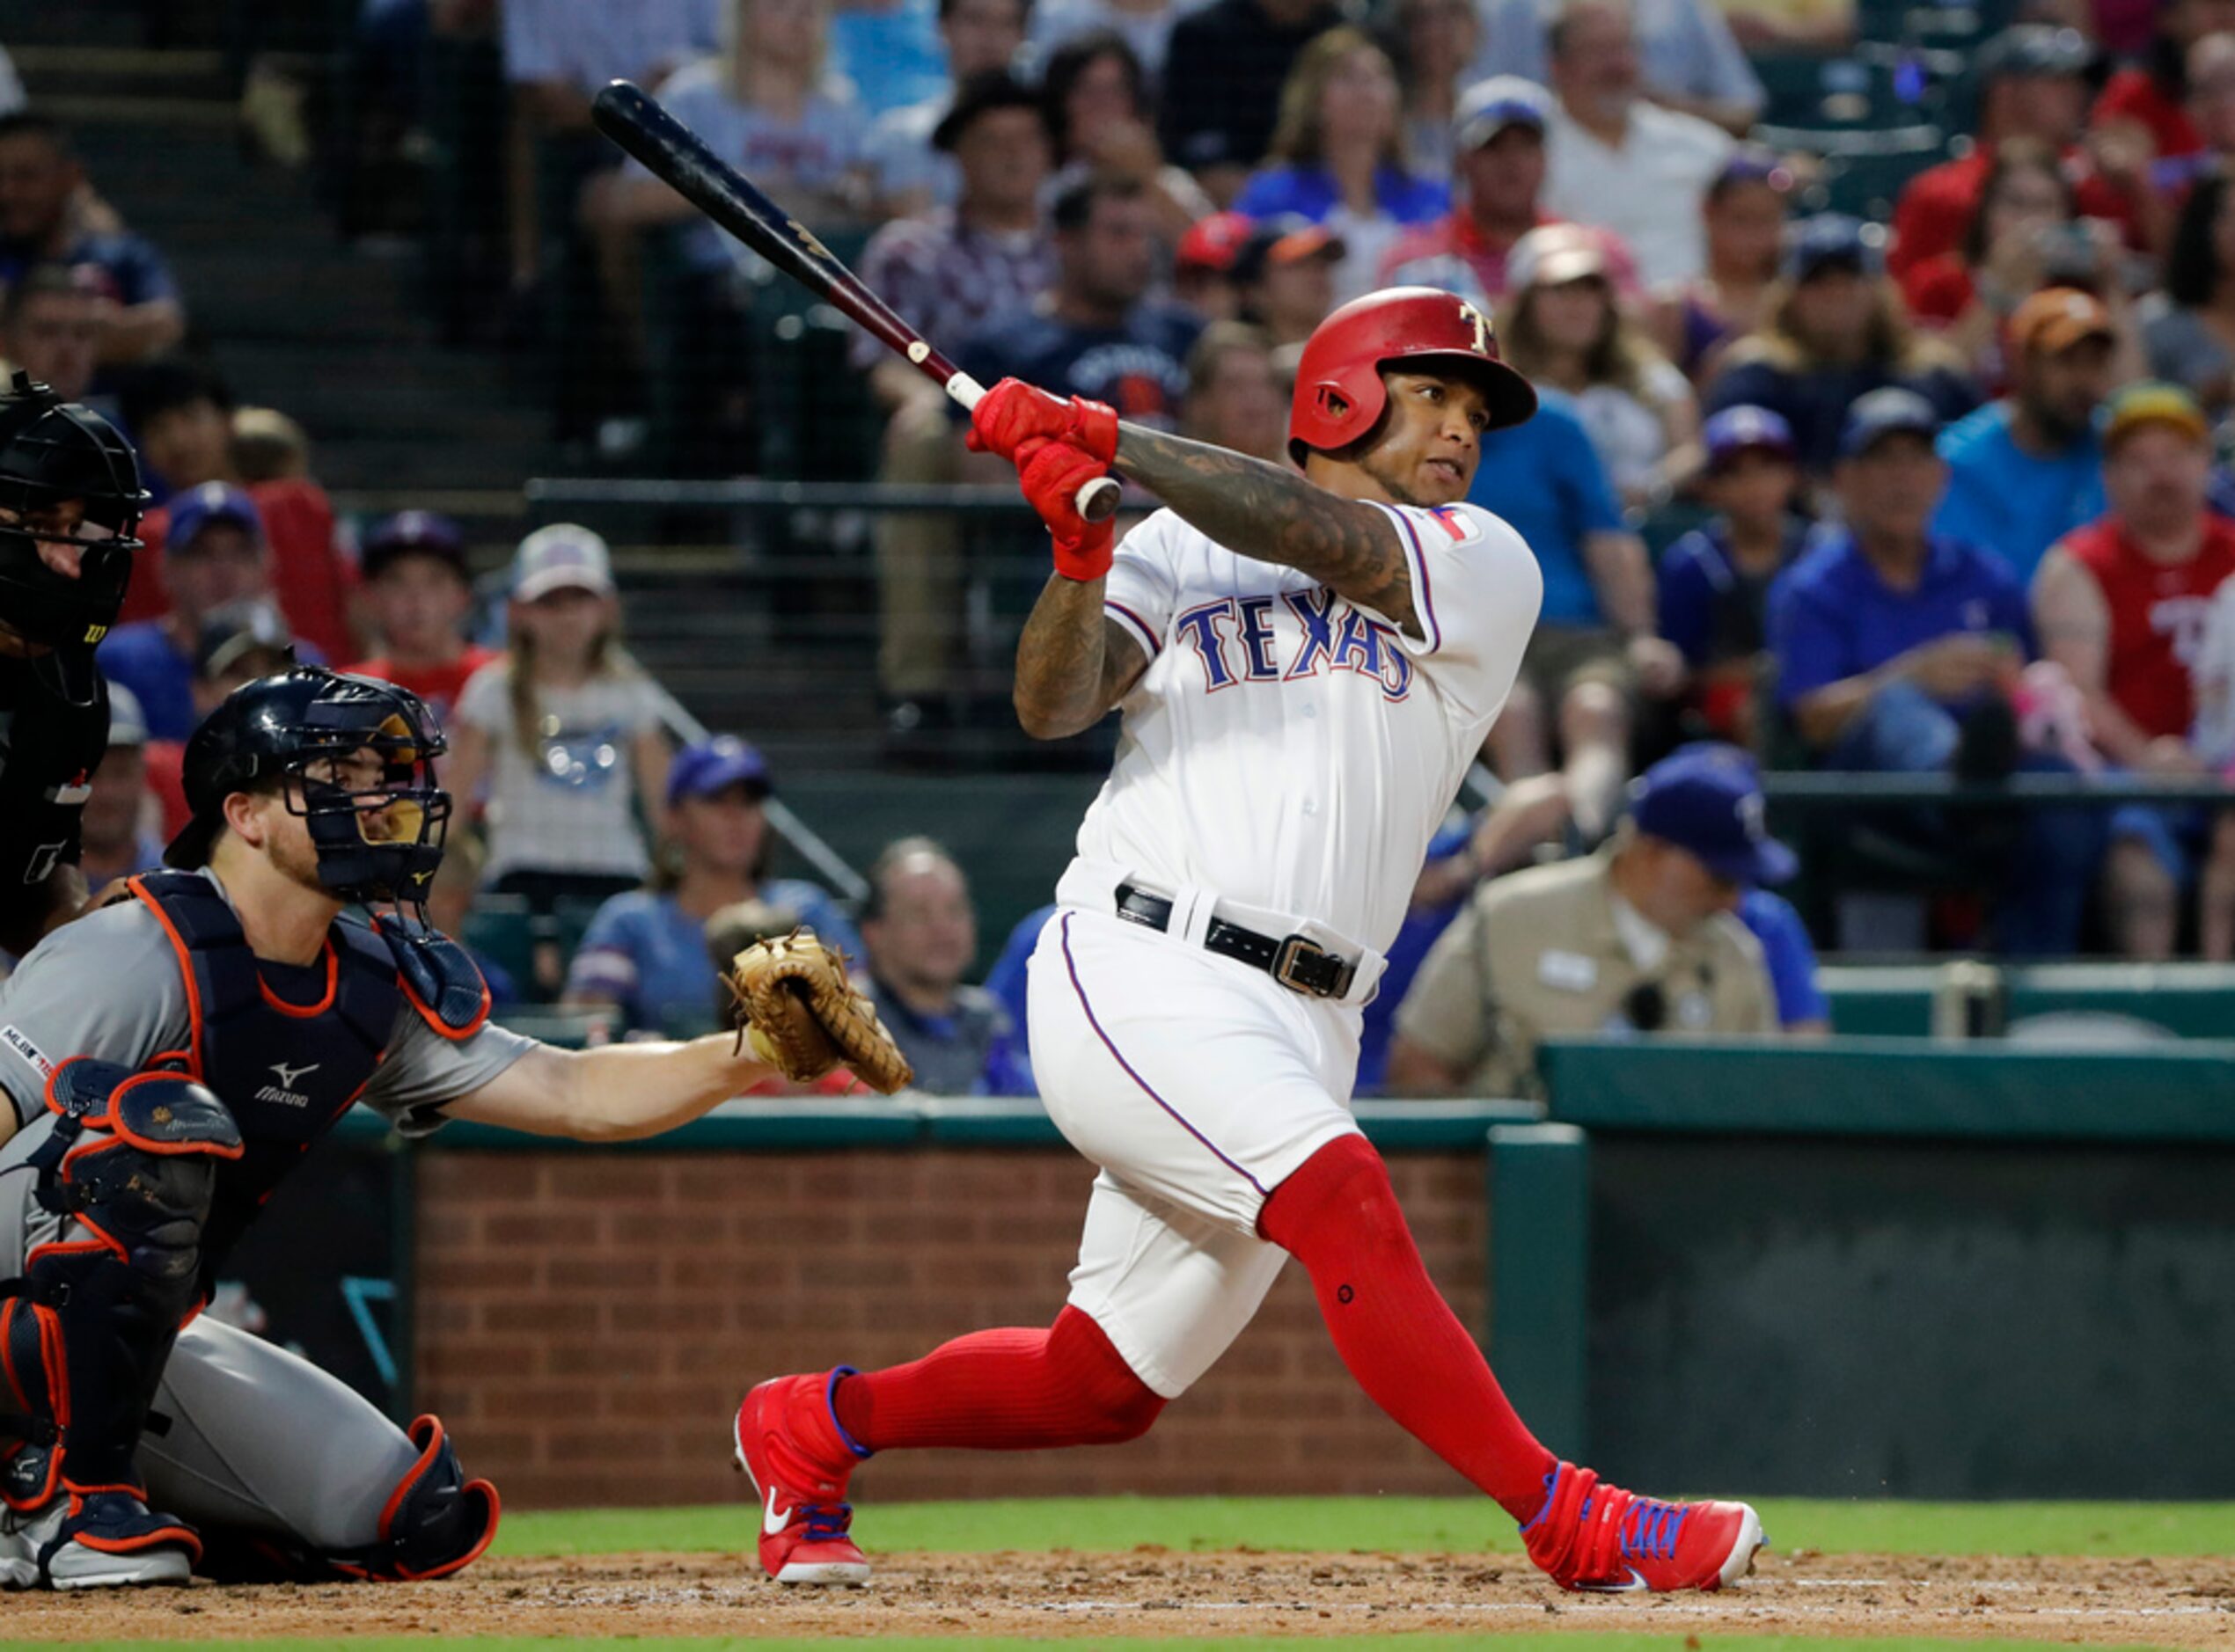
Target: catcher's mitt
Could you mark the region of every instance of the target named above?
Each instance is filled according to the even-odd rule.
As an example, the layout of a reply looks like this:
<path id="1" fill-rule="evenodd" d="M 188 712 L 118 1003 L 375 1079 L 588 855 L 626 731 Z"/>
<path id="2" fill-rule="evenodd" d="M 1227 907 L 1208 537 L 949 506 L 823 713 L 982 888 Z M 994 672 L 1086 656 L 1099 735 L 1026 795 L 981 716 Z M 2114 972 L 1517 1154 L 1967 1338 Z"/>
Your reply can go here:
<path id="1" fill-rule="evenodd" d="M 749 1044 L 755 1055 L 797 1082 L 818 1079 L 843 1062 L 876 1091 L 890 1095 L 912 1082 L 912 1070 L 866 995 L 852 983 L 843 953 L 819 940 L 810 930 L 796 927 L 789 934 L 763 940 L 736 954 L 725 976 L 734 998 L 741 1047 Z"/>

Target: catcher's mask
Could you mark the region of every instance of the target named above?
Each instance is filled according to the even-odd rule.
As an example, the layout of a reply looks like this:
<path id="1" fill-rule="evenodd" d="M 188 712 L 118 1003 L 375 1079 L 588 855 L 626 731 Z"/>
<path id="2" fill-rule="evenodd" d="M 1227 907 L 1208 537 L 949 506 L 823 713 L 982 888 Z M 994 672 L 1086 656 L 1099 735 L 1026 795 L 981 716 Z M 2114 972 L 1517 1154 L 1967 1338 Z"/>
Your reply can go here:
<path id="1" fill-rule="evenodd" d="M 307 822 L 322 885 L 340 899 L 355 903 L 395 902 L 420 917 L 441 858 L 452 800 L 436 783 L 433 760 L 445 749 L 444 739 L 419 698 L 390 683 L 300 665 L 236 689 L 195 730 L 184 754 L 183 786 L 193 818 L 165 849 L 165 864 L 187 870 L 205 865 L 224 821 L 224 802 L 233 792 L 277 790 L 289 811 Z"/>
<path id="2" fill-rule="evenodd" d="M 82 405 L 63 402 L 52 389 L 18 371 L 0 399 L 0 625 L 42 651 L 84 651 L 99 643 L 117 618 L 129 581 L 140 519 L 149 501 L 131 447 L 105 418 Z M 41 552 L 42 545 L 73 545 L 79 552 L 76 577 L 51 567 Z M 90 699 L 90 673 L 56 673 L 56 683 L 74 699 Z M 66 530 L 42 525 L 73 503 L 82 513 Z"/>

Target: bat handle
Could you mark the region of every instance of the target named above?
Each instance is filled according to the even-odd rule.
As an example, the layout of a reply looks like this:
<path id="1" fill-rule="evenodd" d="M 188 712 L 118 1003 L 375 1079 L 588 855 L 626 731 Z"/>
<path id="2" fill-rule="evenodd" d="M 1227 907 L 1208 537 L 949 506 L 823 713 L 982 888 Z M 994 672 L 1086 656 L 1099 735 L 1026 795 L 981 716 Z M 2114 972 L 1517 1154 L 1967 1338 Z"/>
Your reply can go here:
<path id="1" fill-rule="evenodd" d="M 1084 521 L 1099 523 L 1117 514 L 1122 488 L 1115 478 L 1105 475 L 1083 484 L 1074 496 L 1074 506 Z M 946 380 L 945 388 L 950 398 L 967 411 L 973 410 L 986 394 L 984 387 L 966 373 L 957 370 Z"/>

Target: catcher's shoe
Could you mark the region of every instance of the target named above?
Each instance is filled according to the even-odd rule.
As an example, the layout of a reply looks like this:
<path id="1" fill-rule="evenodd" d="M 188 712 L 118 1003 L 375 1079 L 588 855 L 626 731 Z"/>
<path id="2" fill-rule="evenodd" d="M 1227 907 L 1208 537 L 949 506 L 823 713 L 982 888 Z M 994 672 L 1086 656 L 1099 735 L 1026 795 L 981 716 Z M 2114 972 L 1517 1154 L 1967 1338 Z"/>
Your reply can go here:
<path id="1" fill-rule="evenodd" d="M 10 1587 L 62 1590 L 187 1583 L 202 1546 L 192 1529 L 171 1517 L 150 1512 L 136 1487 L 70 1488 L 37 1511 L 26 1514 L 9 1513 L 0 1526 L 0 1582 Z"/>
<path id="2" fill-rule="evenodd" d="M 1766 1541 L 1756 1510 L 1743 1502 L 1674 1502 L 1643 1497 L 1602 1481 L 1591 1471 L 1561 1462 L 1547 1478 L 1548 1498 L 1542 1510 L 1521 1530 L 1529 1557 L 1562 1588 L 1582 1592 L 1716 1590 L 1750 1571 L 1755 1554 Z"/>
<path id="3" fill-rule="evenodd" d="M 837 1383 L 854 1371 L 843 1365 L 827 1373 L 791 1376 L 763 1382 L 744 1396 L 734 1425 L 736 1462 L 752 1482 L 760 1502 L 759 1559 L 768 1575 L 780 1583 L 861 1586 L 869 1581 L 870 1565 L 848 1534 L 852 1509 L 842 1498 L 854 1465 L 872 1453 L 850 1439 L 837 1421 L 832 1400 Z"/>

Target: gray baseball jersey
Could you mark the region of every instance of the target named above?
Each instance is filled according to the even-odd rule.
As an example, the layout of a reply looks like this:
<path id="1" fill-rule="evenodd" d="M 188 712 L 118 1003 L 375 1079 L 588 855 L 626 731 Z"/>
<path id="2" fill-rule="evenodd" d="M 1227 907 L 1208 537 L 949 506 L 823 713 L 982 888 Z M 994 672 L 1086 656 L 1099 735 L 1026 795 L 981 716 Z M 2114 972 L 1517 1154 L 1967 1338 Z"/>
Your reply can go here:
<path id="1" fill-rule="evenodd" d="M 208 1530 L 222 1527 L 326 1553 L 375 1543 L 385 1503 L 419 1457 L 403 1431 L 352 1389 L 294 1355 L 203 1315 L 180 1333 L 165 1367 L 154 1409 L 172 1420 L 167 1431 L 143 1438 L 138 1458 L 151 1504 Z M 0 1280 L 21 1276 L 29 1249 L 55 1236 L 62 1221 L 38 1205 L 30 1157 L 52 1131 L 43 1089 L 51 1067 L 80 1054 L 136 1067 L 189 1044 L 187 998 L 177 957 L 149 908 L 135 901 L 95 912 L 48 937 L 0 989 L 0 1083 L 24 1125 L 0 1150 Z M 425 1135 L 442 1124 L 442 1107 L 498 1076 L 533 1046 L 532 1041 L 488 1025 L 457 1042 L 440 1037 L 407 1005 L 400 1009 L 385 1058 L 359 1098 L 412 1135 Z"/>
<path id="2" fill-rule="evenodd" d="M 179 963 L 153 913 L 141 902 L 126 902 L 104 909 L 49 934 L 0 988 L 0 1082 L 24 1122 L 44 1113 L 44 1085 L 52 1067 L 74 1056 L 90 1056 L 136 1067 L 188 1045 L 189 1022 L 187 995 Z M 392 1120 L 406 1135 L 423 1136 L 441 1126 L 441 1108 L 501 1074 L 531 1047 L 532 1041 L 489 1024 L 462 1042 L 443 1038 L 407 1005 L 400 1006 L 386 1055 L 359 1100 Z"/>

